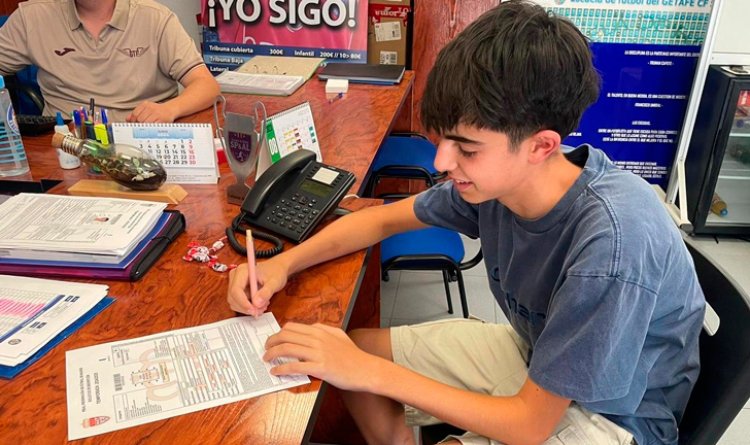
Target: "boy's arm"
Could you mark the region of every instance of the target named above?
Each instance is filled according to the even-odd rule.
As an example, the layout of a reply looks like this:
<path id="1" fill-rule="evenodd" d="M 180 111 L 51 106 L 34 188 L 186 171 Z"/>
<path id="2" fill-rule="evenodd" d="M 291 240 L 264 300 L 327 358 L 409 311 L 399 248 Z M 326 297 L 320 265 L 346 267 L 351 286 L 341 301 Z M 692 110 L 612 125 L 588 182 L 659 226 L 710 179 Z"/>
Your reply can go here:
<path id="1" fill-rule="evenodd" d="M 205 65 L 198 65 L 187 73 L 180 81 L 184 89 L 177 97 L 162 103 L 147 101 L 140 103 L 126 119 L 129 122 L 172 122 L 181 117 L 191 114 L 209 107 L 220 93 L 218 84 Z"/>
<path id="2" fill-rule="evenodd" d="M 281 364 L 271 369 L 273 375 L 305 374 L 320 378 L 341 389 L 376 394 L 414 407 L 448 423 L 510 445 L 540 444 L 549 438 L 571 401 L 544 390 L 528 377 L 517 395 L 506 397 L 485 395 L 449 386 L 409 370 L 381 357 L 369 354 L 358 348 L 343 331 L 322 324 L 308 325 L 287 322 L 281 332 L 270 337 L 267 342 L 264 360 L 269 361 L 279 357 L 294 357 L 301 361 Z"/>
<path id="3" fill-rule="evenodd" d="M 252 302 L 248 298 L 246 265 L 242 265 L 231 272 L 228 293 L 228 301 L 231 309 L 245 314 L 258 315 L 264 311 L 273 294 L 284 287 L 288 276 L 314 265 L 324 262 L 373 245 L 394 234 L 427 226 L 418 220 L 413 209 L 415 198 L 414 196 L 386 205 L 366 208 L 341 217 L 301 244 L 274 257 L 258 264 L 258 280 L 261 287 Z"/>

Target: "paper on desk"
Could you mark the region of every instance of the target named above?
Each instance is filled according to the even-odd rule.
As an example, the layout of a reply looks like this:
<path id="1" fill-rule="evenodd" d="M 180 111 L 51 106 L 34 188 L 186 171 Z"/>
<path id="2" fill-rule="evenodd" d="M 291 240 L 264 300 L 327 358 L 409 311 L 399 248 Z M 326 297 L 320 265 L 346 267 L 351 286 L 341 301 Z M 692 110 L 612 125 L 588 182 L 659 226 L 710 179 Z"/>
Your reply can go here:
<path id="1" fill-rule="evenodd" d="M 211 324 L 74 350 L 66 352 L 66 371 L 68 418 L 68 439 L 73 440 L 134 426 L 258 396 L 272 392 L 309 383 L 307 376 L 274 377 L 269 372 L 271 365 L 262 360 L 266 338 L 281 329 L 271 312 L 256 319 L 252 317 L 238 317 Z"/>
<path id="2" fill-rule="evenodd" d="M 62 281 L 0 275 L 0 365 L 14 366 L 25 361 L 49 341 L 87 312 L 107 295 L 108 286 L 79 283 L 71 283 Z"/>
<path id="3" fill-rule="evenodd" d="M 113 256 L 126 255 L 154 226 L 166 207 L 164 203 L 122 199 L 22 193 L 11 198 L 0 205 L 0 212 L 3 216 L 0 226 L 0 256 L 22 258 L 13 252 L 40 252 L 30 258 L 55 259 L 46 255 L 54 256 L 55 252 L 77 254 L 97 254 Z"/>

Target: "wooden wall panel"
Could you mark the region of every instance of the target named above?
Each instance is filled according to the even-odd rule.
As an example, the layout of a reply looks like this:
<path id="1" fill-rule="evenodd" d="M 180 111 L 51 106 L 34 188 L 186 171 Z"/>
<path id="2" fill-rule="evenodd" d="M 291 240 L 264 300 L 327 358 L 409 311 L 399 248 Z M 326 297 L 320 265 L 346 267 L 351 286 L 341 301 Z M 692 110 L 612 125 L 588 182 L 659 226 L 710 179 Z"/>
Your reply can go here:
<path id="1" fill-rule="evenodd" d="M 13 12 L 16 8 L 18 3 L 24 0 L 0 0 L 0 15 L 8 15 Z"/>
<path id="2" fill-rule="evenodd" d="M 484 12 L 498 4 L 498 0 L 414 0 L 414 24 L 412 54 L 412 67 L 415 72 L 415 79 L 413 92 L 414 98 L 411 124 L 414 131 L 423 132 L 419 117 L 420 104 L 428 74 L 434 63 L 440 49 L 471 22 Z"/>

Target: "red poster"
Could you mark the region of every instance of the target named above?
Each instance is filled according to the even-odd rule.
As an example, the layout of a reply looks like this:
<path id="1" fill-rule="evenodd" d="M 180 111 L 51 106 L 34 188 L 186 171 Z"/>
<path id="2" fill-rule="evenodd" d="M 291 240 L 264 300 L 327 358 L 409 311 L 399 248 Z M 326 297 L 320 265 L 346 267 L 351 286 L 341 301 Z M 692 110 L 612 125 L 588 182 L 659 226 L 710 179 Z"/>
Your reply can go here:
<path id="1" fill-rule="evenodd" d="M 204 37 L 203 48 L 205 61 L 213 71 L 220 71 L 239 65 L 255 55 L 270 55 L 320 57 L 365 63 L 367 53 L 367 0 L 202 0 L 201 20 L 204 27 Z"/>

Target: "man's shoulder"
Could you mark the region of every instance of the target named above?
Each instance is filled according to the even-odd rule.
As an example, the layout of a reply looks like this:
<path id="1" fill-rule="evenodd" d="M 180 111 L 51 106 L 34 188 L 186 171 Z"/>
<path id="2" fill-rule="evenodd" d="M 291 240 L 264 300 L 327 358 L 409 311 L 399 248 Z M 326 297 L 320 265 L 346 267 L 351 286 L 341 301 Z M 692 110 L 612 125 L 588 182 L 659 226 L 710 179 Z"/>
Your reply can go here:
<path id="1" fill-rule="evenodd" d="M 37 13 L 54 12 L 57 14 L 61 8 L 65 6 L 66 1 L 56 0 L 29 0 L 18 3 L 18 10 L 25 14 L 30 13 Z"/>
<path id="2" fill-rule="evenodd" d="M 131 8 L 134 12 L 141 14 L 152 14 L 157 16 L 162 17 L 168 16 L 174 13 L 166 6 L 153 0 L 129 0 Z"/>

